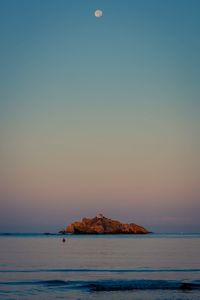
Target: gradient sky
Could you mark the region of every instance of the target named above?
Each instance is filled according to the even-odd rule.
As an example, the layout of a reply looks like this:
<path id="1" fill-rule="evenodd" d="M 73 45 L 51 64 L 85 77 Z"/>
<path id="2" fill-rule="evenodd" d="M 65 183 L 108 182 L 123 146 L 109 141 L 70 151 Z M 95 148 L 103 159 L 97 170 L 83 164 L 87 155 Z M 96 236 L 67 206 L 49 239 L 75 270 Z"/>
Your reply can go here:
<path id="1" fill-rule="evenodd" d="M 138 223 L 155 232 L 200 232 L 200 157 L 200 117 L 200 0 L 194 0 L 46 0 L 0 0 L 0 135 L 0 232 L 29 232 L 58 231 L 67 224 L 84 216 L 91 217 L 99 212 L 122 221 Z M 103 18 L 95 18 L 93 14 L 96 8 L 103 9 Z"/>

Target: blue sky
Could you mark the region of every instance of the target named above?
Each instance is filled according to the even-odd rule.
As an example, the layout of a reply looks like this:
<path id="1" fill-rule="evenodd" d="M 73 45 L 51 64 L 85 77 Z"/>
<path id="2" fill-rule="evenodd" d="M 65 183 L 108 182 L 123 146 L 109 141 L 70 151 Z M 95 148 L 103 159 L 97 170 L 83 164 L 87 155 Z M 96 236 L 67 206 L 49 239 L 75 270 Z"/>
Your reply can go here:
<path id="1" fill-rule="evenodd" d="M 200 207 L 199 172 L 200 129 L 199 112 L 200 32 L 200 2 L 196 0 L 162 0 L 128 0 L 124 1 L 102 0 L 25 0 L 0 0 L 0 28 L 1 36 L 0 59 L 0 109 L 1 147 L 0 157 L 2 162 L 0 199 L 2 204 L 0 212 L 0 231 L 54 231 L 75 219 L 84 216 L 91 216 L 97 212 L 126 221 L 132 221 L 146 226 L 153 231 L 200 231 L 198 212 Z M 103 9 L 103 17 L 98 19 L 93 16 L 96 8 Z"/>

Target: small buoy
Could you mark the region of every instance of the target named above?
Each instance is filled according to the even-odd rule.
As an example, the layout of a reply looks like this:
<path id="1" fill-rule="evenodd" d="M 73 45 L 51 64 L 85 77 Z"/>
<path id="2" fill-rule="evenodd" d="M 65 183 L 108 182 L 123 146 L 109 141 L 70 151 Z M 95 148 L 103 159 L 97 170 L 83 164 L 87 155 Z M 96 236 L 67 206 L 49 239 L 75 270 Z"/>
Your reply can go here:
<path id="1" fill-rule="evenodd" d="M 95 17 L 97 18 L 101 18 L 103 15 L 103 11 L 99 9 L 97 9 L 94 13 Z"/>
<path id="2" fill-rule="evenodd" d="M 66 241 L 64 237 L 62 240 L 63 243 L 66 243 L 64 242 Z"/>

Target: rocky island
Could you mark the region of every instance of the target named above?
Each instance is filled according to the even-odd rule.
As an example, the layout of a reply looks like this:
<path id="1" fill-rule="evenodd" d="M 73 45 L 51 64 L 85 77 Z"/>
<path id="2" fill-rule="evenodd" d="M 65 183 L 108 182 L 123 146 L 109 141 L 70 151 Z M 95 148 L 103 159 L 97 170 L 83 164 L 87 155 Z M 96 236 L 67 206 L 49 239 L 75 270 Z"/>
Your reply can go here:
<path id="1" fill-rule="evenodd" d="M 65 230 L 61 231 L 61 233 L 85 234 L 146 234 L 150 233 L 148 230 L 141 226 L 137 225 L 133 223 L 127 224 L 122 223 L 116 220 L 114 220 L 107 218 L 101 214 L 99 214 L 92 219 L 88 218 L 84 218 L 80 221 L 77 221 L 67 226 Z"/>

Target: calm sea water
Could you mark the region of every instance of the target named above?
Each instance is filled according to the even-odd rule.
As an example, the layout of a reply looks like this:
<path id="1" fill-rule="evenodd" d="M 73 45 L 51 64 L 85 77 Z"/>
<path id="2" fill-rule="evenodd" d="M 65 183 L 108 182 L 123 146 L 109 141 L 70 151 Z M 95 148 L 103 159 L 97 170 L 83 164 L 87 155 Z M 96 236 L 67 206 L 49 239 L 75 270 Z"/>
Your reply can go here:
<path id="1" fill-rule="evenodd" d="M 139 235 L 121 235 L 93 236 L 84 235 L 76 236 L 70 235 L 66 236 L 66 242 L 62 243 L 63 236 L 55 235 L 51 236 L 30 234 L 26 235 L 11 235 L 0 235 L 0 299 L 74 299 L 99 299 L 150 299 L 200 299 L 200 235 L 174 235 L 165 234 Z"/>

